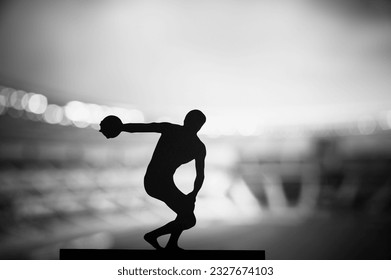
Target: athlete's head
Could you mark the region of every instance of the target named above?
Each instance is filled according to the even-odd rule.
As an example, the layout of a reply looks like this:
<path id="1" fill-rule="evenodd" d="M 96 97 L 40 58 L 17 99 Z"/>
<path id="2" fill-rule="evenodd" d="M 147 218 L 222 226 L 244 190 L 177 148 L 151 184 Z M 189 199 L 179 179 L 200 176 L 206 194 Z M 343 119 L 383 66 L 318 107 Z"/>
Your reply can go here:
<path id="1" fill-rule="evenodd" d="M 189 129 L 195 132 L 198 132 L 206 121 L 206 118 L 204 114 L 199 110 L 193 110 L 189 112 L 188 112 L 184 120 L 184 126 Z"/>

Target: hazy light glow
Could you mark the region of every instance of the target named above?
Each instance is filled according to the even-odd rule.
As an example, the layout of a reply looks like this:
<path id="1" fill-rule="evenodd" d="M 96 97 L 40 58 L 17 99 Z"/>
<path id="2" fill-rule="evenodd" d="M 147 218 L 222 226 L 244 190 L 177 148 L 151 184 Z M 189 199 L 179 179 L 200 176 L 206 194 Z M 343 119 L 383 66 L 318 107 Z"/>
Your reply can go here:
<path id="1" fill-rule="evenodd" d="M 44 95 L 40 94 L 33 94 L 30 98 L 28 103 L 28 107 L 29 111 L 36 114 L 40 114 L 44 113 L 47 107 L 47 99 Z"/>
<path id="2" fill-rule="evenodd" d="M 65 114 L 68 119 L 74 122 L 84 122 L 90 118 L 90 115 L 87 107 L 84 103 L 77 101 L 70 101 L 65 107 Z"/>
<path id="3" fill-rule="evenodd" d="M 82 128 L 91 125 L 95 125 L 100 123 L 103 118 L 109 115 L 115 115 L 119 117 L 124 123 L 129 122 L 144 122 L 144 116 L 141 111 L 134 109 L 130 109 L 115 107 L 102 106 L 95 104 L 88 104 L 78 101 L 70 101 L 65 107 L 65 115 L 70 121 L 74 122 L 75 126 Z"/>
<path id="4" fill-rule="evenodd" d="M 90 1 L 84 5 L 78 5 L 79 1 L 53 1 L 48 6 L 31 5 L 26 8 L 28 1 L 16 1 L 19 5 L 8 5 L 4 12 L 3 28 L 0 28 L 0 37 L 11 37 L 0 45 L 8 52 L 0 52 L 1 60 L 0 71 L 9 78 L 37 85 L 43 89 L 53 88 L 65 93 L 68 100 L 87 100 L 94 104 L 131 104 L 141 111 L 171 117 L 177 113 L 180 106 L 195 107 L 201 109 L 212 106 L 224 109 L 235 107 L 239 115 L 252 112 L 257 122 L 246 128 L 240 127 L 244 136 L 256 132 L 259 127 L 285 124 L 302 125 L 314 117 L 319 125 L 344 120 L 346 111 L 353 121 L 366 114 L 371 114 L 390 108 L 391 44 L 391 18 L 374 16 L 369 9 L 359 14 L 358 9 L 344 9 L 339 1 L 284 0 L 280 1 L 185 1 L 171 0 L 167 1 Z M 238 126 L 228 129 L 221 127 L 212 130 L 217 134 L 231 134 Z M 93 113 L 85 122 L 96 123 L 98 114 Z M 53 92 L 48 95 L 51 100 L 59 95 Z M 8 31 L 12 29 L 12 36 L 5 36 Z M 354 1 L 341 1 L 348 2 L 355 7 Z M 34 71 L 36 64 L 41 71 Z"/>
<path id="5" fill-rule="evenodd" d="M 105 114 L 104 111 L 103 107 L 95 104 L 87 104 L 87 108 L 89 112 L 87 121 L 92 124 L 97 124 L 103 119 Z"/>
<path id="6" fill-rule="evenodd" d="M 44 114 L 44 120 L 49 123 L 52 124 L 58 124 L 62 122 L 64 115 L 64 113 L 63 108 L 57 105 L 53 104 L 49 104 Z"/>
<path id="7" fill-rule="evenodd" d="M 32 95 L 32 94 L 27 93 L 25 94 L 24 94 L 21 101 L 21 105 L 24 110 L 28 109 L 29 100 Z"/>
<path id="8" fill-rule="evenodd" d="M 24 97 L 27 94 L 23 91 L 19 90 L 13 92 L 10 97 L 10 105 L 14 108 L 18 110 L 22 110 L 23 108 L 22 101 Z"/>
<path id="9" fill-rule="evenodd" d="M 11 94 L 15 91 L 14 90 L 10 88 L 5 87 L 0 91 L 0 95 L 4 97 L 6 101 L 5 106 L 8 107 L 10 106 L 10 98 Z"/>
<path id="10" fill-rule="evenodd" d="M 109 114 L 115 115 L 119 117 L 122 121 L 123 122 L 143 122 L 144 120 L 143 114 L 138 110 L 131 110 L 123 108 L 114 107 L 109 110 Z"/>
<path id="11" fill-rule="evenodd" d="M 255 123 L 246 123 L 237 129 L 240 135 L 245 136 L 254 136 L 252 135 L 256 134 L 256 128 Z"/>
<path id="12" fill-rule="evenodd" d="M 353 117 L 359 112 L 352 110 L 343 111 L 346 106 L 342 106 L 332 117 L 328 118 L 328 126 L 319 126 L 322 110 L 330 110 L 329 107 L 312 108 L 312 119 L 302 119 L 302 110 L 291 111 L 285 108 L 278 110 L 264 110 L 255 115 L 252 111 L 245 112 L 240 108 L 231 107 L 224 110 L 218 108 L 208 107 L 205 111 L 207 118 L 207 123 L 201 128 L 200 134 L 207 135 L 212 138 L 224 136 L 256 136 L 268 134 L 283 137 L 301 136 L 305 133 L 318 134 L 327 133 L 332 130 L 341 135 L 358 133 L 366 135 L 375 133 L 378 128 L 386 130 L 391 128 L 391 110 L 382 110 L 375 114 L 365 115 L 358 118 Z M 85 128 L 89 127 L 96 130 L 100 129 L 99 122 L 108 115 L 117 115 L 124 123 L 131 122 L 136 123 L 145 121 L 143 111 L 133 108 L 114 107 L 85 103 L 76 100 L 67 103 L 64 107 L 54 104 L 47 104 L 47 99 L 44 95 L 6 88 L 2 88 L 0 96 L 0 114 L 4 114 L 9 107 L 8 114 L 16 119 L 24 116 L 33 121 L 42 121 L 50 124 L 71 125 L 80 128 Z M 175 119 L 167 116 L 155 120 L 160 122 L 167 121 L 176 123 Z"/>

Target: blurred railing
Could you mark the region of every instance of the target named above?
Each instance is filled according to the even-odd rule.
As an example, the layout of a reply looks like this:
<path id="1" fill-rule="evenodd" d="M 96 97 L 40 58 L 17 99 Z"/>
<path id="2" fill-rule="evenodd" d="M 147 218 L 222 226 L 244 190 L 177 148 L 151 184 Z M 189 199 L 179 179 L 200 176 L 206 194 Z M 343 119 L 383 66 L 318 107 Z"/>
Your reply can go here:
<path id="1" fill-rule="evenodd" d="M 385 215 L 391 211 L 391 146 L 387 143 L 390 137 L 387 133 L 383 135 L 364 136 L 335 137 L 312 139 L 311 153 L 293 158 L 284 158 L 277 155 L 266 159 L 260 158 L 249 161 L 244 160 L 239 166 L 240 171 L 248 185 L 262 206 L 271 213 L 285 213 L 294 211 L 298 214 L 333 213 L 343 214 L 366 215 Z"/>

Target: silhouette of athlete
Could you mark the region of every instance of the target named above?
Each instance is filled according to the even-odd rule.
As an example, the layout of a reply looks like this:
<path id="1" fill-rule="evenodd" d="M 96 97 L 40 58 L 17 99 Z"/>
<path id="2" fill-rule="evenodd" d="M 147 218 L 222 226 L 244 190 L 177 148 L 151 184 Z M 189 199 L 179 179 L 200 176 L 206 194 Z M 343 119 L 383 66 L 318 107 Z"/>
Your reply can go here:
<path id="1" fill-rule="evenodd" d="M 194 210 L 196 197 L 204 181 L 204 171 L 206 151 L 205 146 L 198 137 L 197 133 L 206 121 L 205 115 L 200 110 L 192 110 L 186 116 L 182 125 L 167 123 L 131 123 L 123 124 L 118 118 L 111 116 L 104 119 L 101 123 L 101 132 L 108 138 L 116 137 L 121 131 L 133 133 L 141 132 L 142 133 L 153 132 L 162 133 L 147 169 L 144 179 L 145 190 L 149 195 L 166 203 L 177 215 L 176 219 L 170 222 L 165 225 L 145 234 L 144 239 L 156 249 L 163 249 L 158 242 L 158 237 L 167 234 L 171 234 L 165 249 L 175 250 L 181 249 L 178 245 L 178 240 L 181 234 L 184 230 L 192 228 L 196 223 L 196 218 L 194 214 Z M 175 172 L 178 167 L 195 159 L 196 177 L 194 183 L 194 189 L 186 195 L 178 189 L 174 182 L 173 177 Z M 111 120 L 105 120 L 111 117 Z"/>

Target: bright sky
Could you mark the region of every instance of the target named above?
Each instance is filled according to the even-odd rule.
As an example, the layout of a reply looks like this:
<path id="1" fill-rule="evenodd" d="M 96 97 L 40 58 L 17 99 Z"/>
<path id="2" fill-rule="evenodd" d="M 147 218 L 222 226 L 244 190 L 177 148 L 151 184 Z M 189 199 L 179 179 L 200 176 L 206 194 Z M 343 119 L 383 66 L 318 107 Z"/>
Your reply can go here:
<path id="1" fill-rule="evenodd" d="M 16 0 L 3 5 L 0 23 L 0 82 L 29 91 L 40 91 L 55 102 L 67 102 L 73 100 L 103 104 L 131 104 L 144 111 L 164 112 L 168 115 L 182 114 L 189 108 L 201 108 L 208 114 L 219 114 L 223 117 L 242 116 L 242 121 L 248 117 L 271 123 L 304 123 L 311 119 L 321 122 L 353 118 L 391 108 L 391 25 L 389 19 L 373 16 L 369 13 L 348 12 L 332 6 L 320 6 L 320 2 L 307 0 L 255 1 L 246 0 L 242 1 L 205 0 L 183 1 L 178 0 L 156 1 L 99 0 L 95 1 L 72 0 L 68 1 Z"/>

